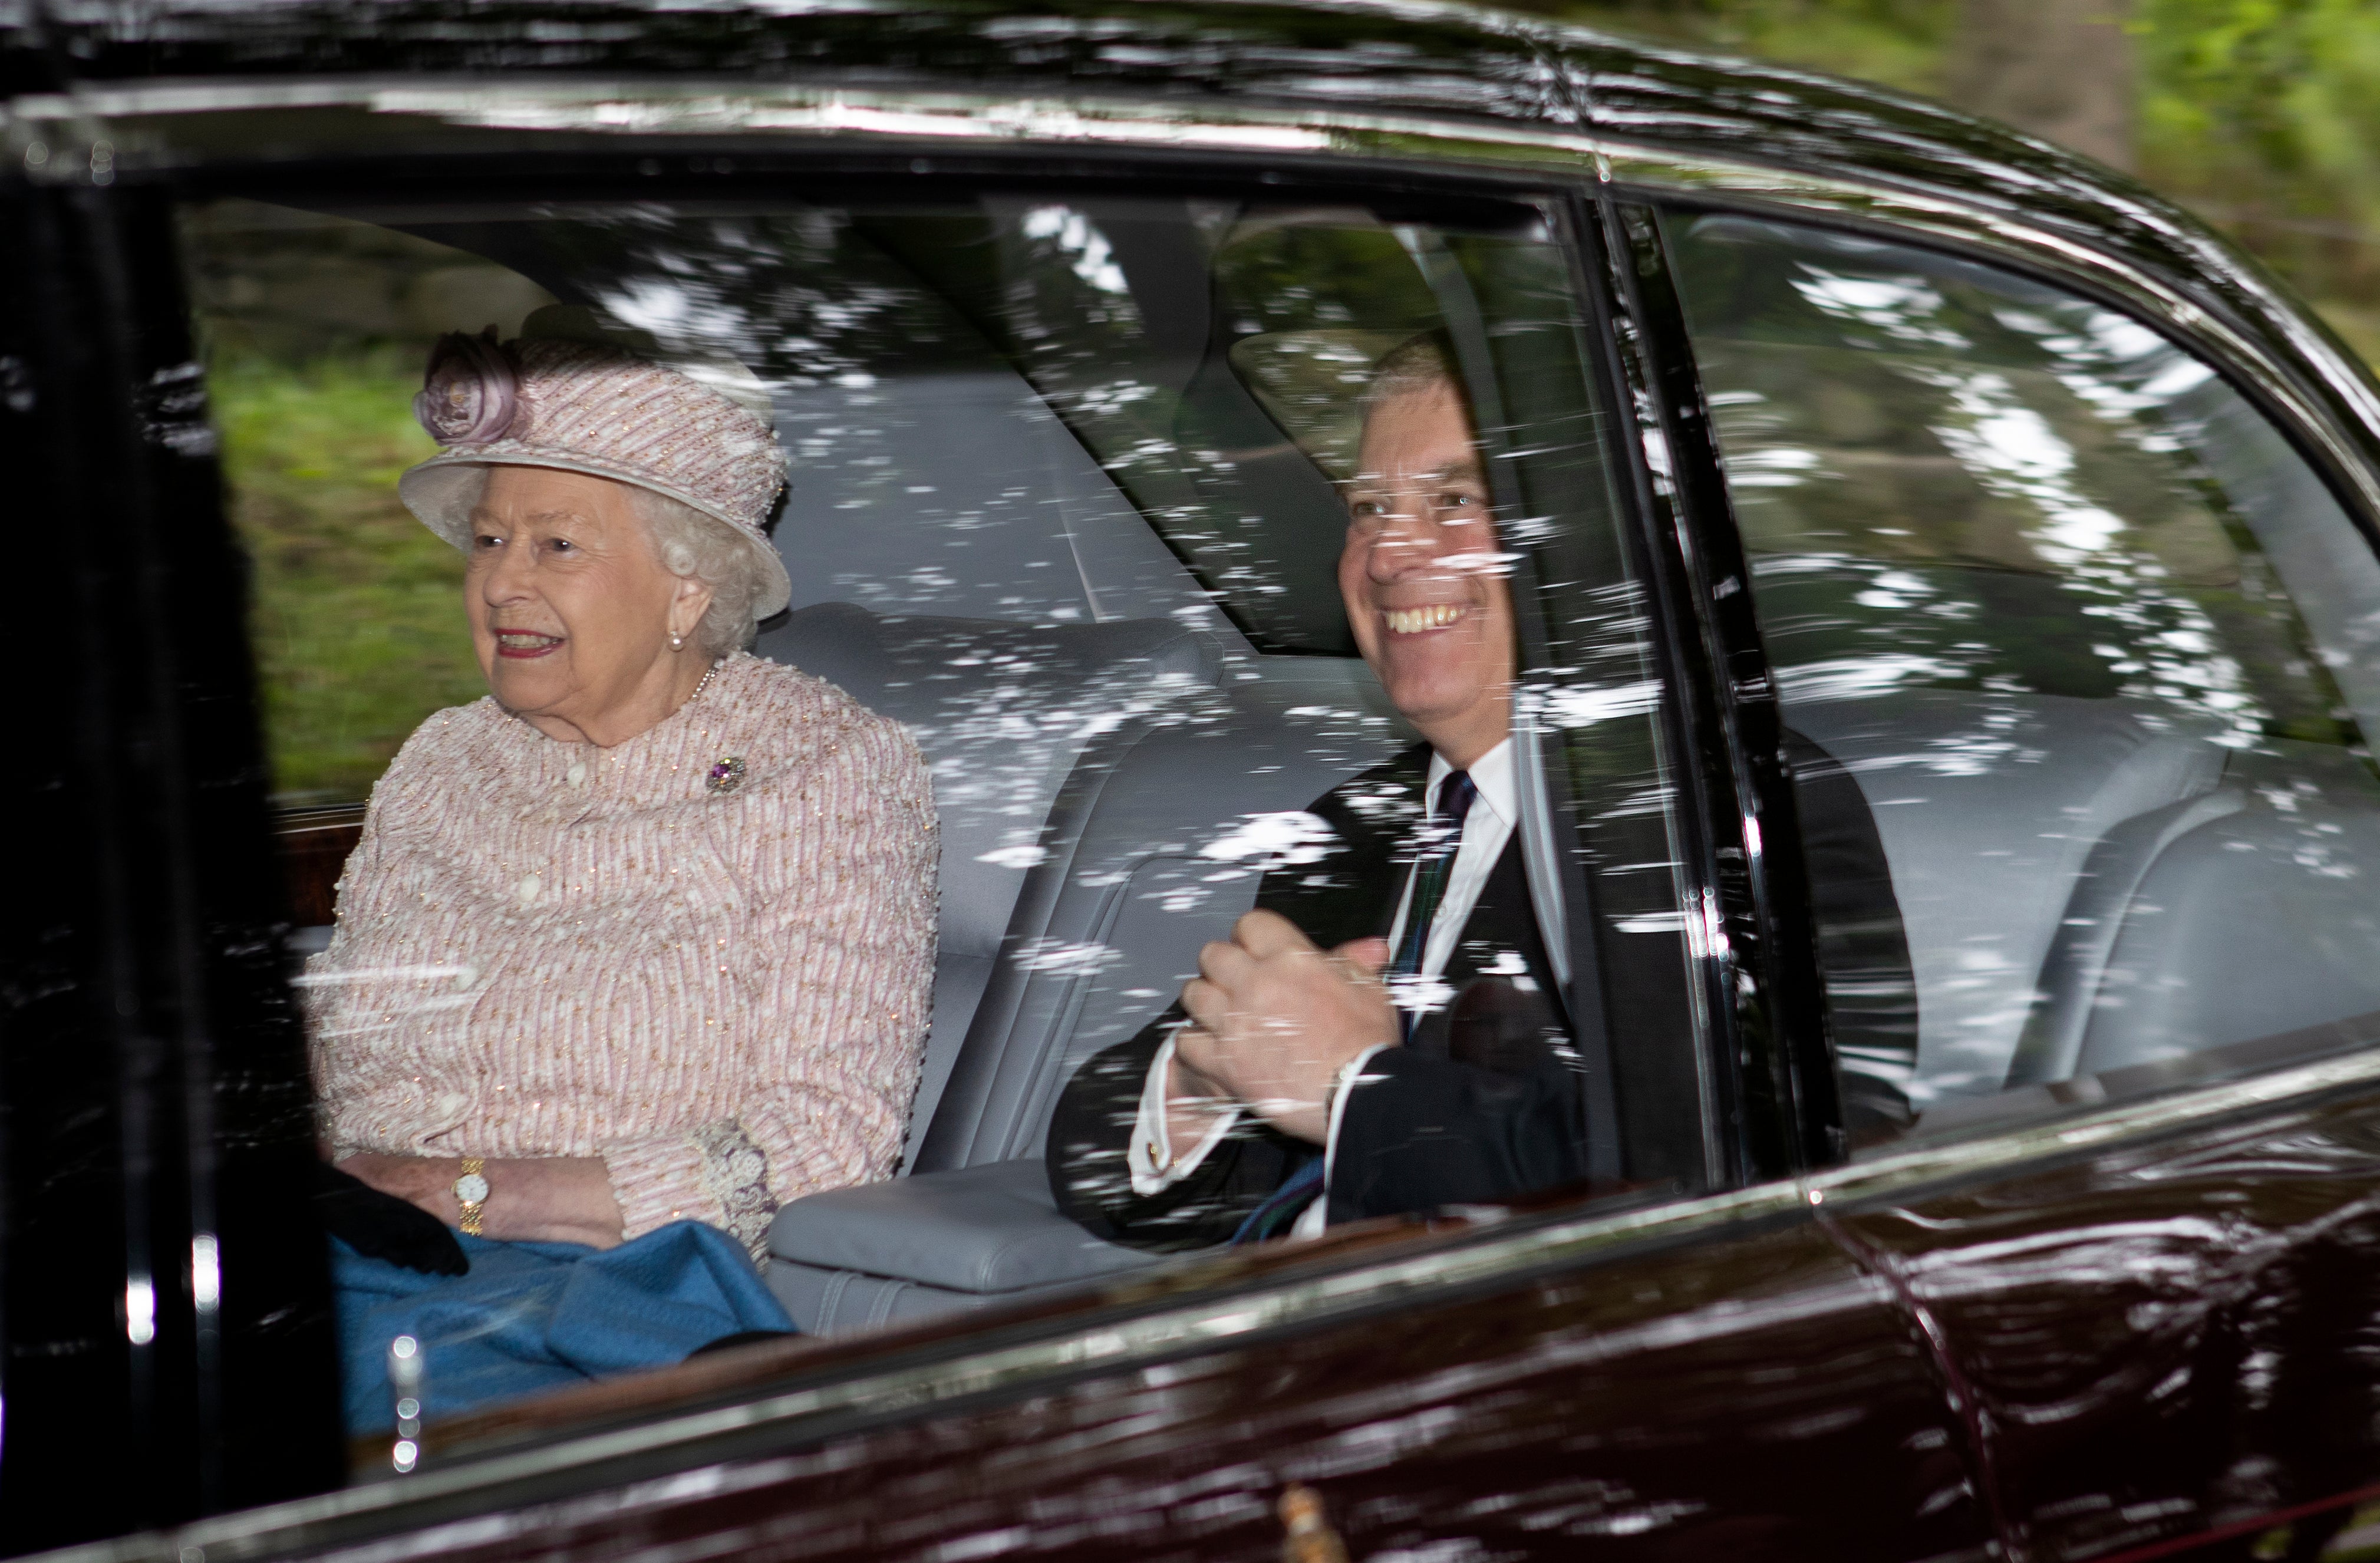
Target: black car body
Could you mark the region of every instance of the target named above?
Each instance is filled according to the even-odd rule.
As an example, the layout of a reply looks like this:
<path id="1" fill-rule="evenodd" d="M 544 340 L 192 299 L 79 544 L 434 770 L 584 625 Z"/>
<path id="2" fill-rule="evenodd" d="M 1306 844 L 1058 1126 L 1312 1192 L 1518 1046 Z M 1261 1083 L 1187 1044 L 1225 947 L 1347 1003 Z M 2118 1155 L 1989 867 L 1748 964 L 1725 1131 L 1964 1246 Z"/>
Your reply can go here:
<path id="1" fill-rule="evenodd" d="M 2137 188 L 2048 148 L 1902 98 L 1527 22 L 1415 6 L 886 4 L 739 8 L 432 4 L 60 6 L 0 13 L 7 163 L 0 180 L 0 440 L 11 482 L 24 749 L 11 768 L 0 1519 L 12 1551 L 85 1543 L 84 1558 L 1276 1556 L 1282 1487 L 1304 1483 L 1357 1557 L 2358 1556 L 2357 1508 L 2380 1489 L 2380 917 L 2364 892 L 2380 826 L 2357 708 L 2380 497 L 2380 392 L 2335 341 L 2231 248 Z M 1524 667 L 1547 788 L 1534 838 L 1568 918 L 1572 1012 L 1605 1086 L 1606 1177 L 1514 1208 L 1448 1212 L 1232 1256 L 955 1276 L 916 1254 L 980 1230 L 1049 1232 L 1027 1193 L 1060 1038 L 1111 990 L 1050 951 L 1113 944 L 1115 875 L 1207 872 L 1214 822 L 1109 862 L 1098 810 L 1181 767 L 1288 780 L 1216 803 L 1221 819 L 1297 808 L 1378 734 L 1308 776 L 1289 716 L 1348 698 L 1328 636 L 1215 591 L 1231 620 L 1134 649 L 1223 701 L 1195 754 L 1165 719 L 1133 717 L 1066 754 L 989 931 L 943 934 L 977 983 L 900 1181 L 820 1206 L 776 1250 L 826 1334 L 431 1428 L 417 1464 L 340 1439 L 321 1239 L 303 1198 L 312 1127 L 285 944 L 344 854 L 343 816 L 273 814 L 261 757 L 257 680 L 190 313 L 190 212 L 228 200 L 380 224 L 470 250 L 472 225 L 612 212 L 853 213 L 859 227 L 1010 204 L 1084 214 L 1136 294 L 1208 211 L 1403 236 L 1495 424 L 1503 515 L 1547 519 L 1524 548 Z M 1864 790 L 1900 900 L 1880 956 L 1802 819 L 1847 776 Z M 803 653 L 891 700 L 905 647 L 873 618 L 824 615 Z M 1947 1064 L 1857 1065 L 1949 1024 Z M 1248 424 L 1238 483 L 1283 431 Z M 1229 357 L 1231 331 L 1203 324 L 1184 352 Z M 1203 584 L 1202 543 L 1164 538 Z"/>

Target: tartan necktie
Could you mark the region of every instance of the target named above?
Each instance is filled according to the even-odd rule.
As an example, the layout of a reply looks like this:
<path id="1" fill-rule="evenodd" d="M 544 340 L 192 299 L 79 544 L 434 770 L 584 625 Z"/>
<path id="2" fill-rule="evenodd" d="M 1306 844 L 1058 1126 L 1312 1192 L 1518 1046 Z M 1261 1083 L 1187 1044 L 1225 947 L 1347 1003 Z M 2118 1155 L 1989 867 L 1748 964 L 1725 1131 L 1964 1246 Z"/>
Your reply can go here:
<path id="1" fill-rule="evenodd" d="M 1390 979 L 1417 975 L 1421 970 L 1434 918 L 1440 905 L 1454 860 L 1459 851 L 1467 815 L 1478 791 L 1466 770 L 1450 772 L 1439 785 L 1425 840 L 1427 843 L 1417 858 L 1404 931 L 1388 975 Z"/>

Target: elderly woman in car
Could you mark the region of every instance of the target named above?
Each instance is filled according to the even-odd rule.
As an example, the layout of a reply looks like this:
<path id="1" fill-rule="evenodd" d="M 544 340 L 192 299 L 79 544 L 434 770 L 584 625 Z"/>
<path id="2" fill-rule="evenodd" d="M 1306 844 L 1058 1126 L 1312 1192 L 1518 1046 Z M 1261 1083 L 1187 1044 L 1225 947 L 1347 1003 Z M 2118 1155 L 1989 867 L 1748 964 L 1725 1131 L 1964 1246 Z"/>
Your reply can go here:
<path id="1" fill-rule="evenodd" d="M 783 480 L 763 387 L 737 364 L 657 362 L 575 310 L 540 310 L 516 343 L 450 335 L 438 347 L 415 411 L 444 449 L 399 480 L 402 501 L 468 558 L 464 604 L 490 697 L 430 717 L 379 782 L 340 888 L 338 929 L 309 972 L 313 1065 L 328 1155 L 346 1175 L 330 1226 L 358 1252 L 340 1254 L 353 1421 L 360 1363 L 433 1299 L 530 1266 L 540 1275 L 621 1244 L 652 1250 L 605 1273 L 713 1309 L 635 1342 L 547 1336 L 507 1351 L 584 1373 L 667 1359 L 735 1329 L 788 1327 L 747 1261 L 783 1201 L 892 1173 L 921 1057 L 933 962 L 935 838 L 927 772 L 911 739 L 826 683 L 747 654 L 757 621 L 787 603 L 790 582 L 762 527 Z M 458 1256 L 444 1230 L 402 1231 L 416 1210 L 465 1235 Z"/>

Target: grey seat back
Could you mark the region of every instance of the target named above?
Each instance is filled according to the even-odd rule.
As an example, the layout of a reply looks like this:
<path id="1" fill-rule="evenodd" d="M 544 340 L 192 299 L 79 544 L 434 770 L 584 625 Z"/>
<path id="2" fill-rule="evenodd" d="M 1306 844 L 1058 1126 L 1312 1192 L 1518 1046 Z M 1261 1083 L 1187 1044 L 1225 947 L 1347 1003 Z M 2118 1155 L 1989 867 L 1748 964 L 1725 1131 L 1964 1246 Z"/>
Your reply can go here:
<path id="1" fill-rule="evenodd" d="M 1035 847 L 1040 860 L 1026 873 L 947 1085 L 913 1118 L 912 1177 L 892 1184 L 830 1191 L 788 1203 L 771 1224 L 770 1283 L 802 1328 L 825 1335 L 1009 1300 L 1143 1266 L 1154 1256 L 1096 1241 L 1054 1209 L 1040 1153 L 1052 1106 L 1074 1069 L 1092 1052 L 1129 1036 L 1172 1001 L 1205 940 L 1220 935 L 1250 903 L 1264 871 L 1299 850 L 1302 810 L 1313 798 L 1411 742 L 1361 663 L 1326 659 L 1268 659 L 1259 667 L 1237 662 L 1231 693 L 1194 690 L 1135 717 L 1108 716 L 1071 766 Z"/>
<path id="2" fill-rule="evenodd" d="M 1198 947 L 1223 935 L 1253 901 L 1258 879 L 1299 839 L 1293 822 L 1316 796 L 1396 752 L 1411 736 L 1401 724 L 1373 713 L 1378 691 L 1361 662 L 1309 660 L 1293 692 L 1256 682 L 1171 712 L 1171 719 L 1110 733 L 1075 763 L 1039 842 L 1043 857 L 1016 903 L 1004 949 L 929 1126 L 917 1144 L 917 1169 L 942 1170 L 1039 1156 L 1055 1100 L 1075 1068 L 1098 1050 L 1127 1038 L 1169 1006 L 1196 968 Z"/>
<path id="3" fill-rule="evenodd" d="M 2222 778 L 2226 751 L 2166 713 L 2115 700 L 1920 691 L 1864 699 L 1789 703 L 1786 721 L 1840 759 L 1857 781 L 1873 812 L 1904 922 L 1917 994 L 1920 1033 L 1912 1103 L 1999 1091 L 2020 1061 L 2020 1043 L 2041 1009 L 2059 1007 L 2047 986 L 2080 980 L 2059 934 L 2094 857 L 2125 822 L 2211 792 Z M 2029 1048 L 2020 1073 L 2034 1067 Z"/>
<path id="4" fill-rule="evenodd" d="M 1042 627 L 982 619 L 883 618 L 851 603 L 822 603 L 796 611 L 759 640 L 758 652 L 836 684 L 861 703 L 910 727 L 932 771 L 941 832 L 939 941 L 933 1018 L 912 1129 L 930 1119 L 1006 935 L 1020 891 L 1042 857 L 1042 823 L 1078 755 L 1099 735 L 1133 726 L 1188 690 L 1212 687 L 1220 675 L 1221 650 L 1212 636 L 1167 619 Z"/>
<path id="5" fill-rule="evenodd" d="M 2153 839 L 2141 842 L 2136 873 L 2115 880 L 2102 916 L 2090 926 L 2105 944 L 2081 1009 L 2072 1073 L 2095 1074 L 2299 1032 L 2304 1044 L 2326 1031 L 2340 1047 L 2369 1032 L 2350 1024 L 2380 1011 L 2380 906 L 2361 866 L 2380 859 L 2380 810 L 2366 765 L 2346 749 L 2281 739 L 2231 759 L 2223 788 L 2158 819 Z"/>

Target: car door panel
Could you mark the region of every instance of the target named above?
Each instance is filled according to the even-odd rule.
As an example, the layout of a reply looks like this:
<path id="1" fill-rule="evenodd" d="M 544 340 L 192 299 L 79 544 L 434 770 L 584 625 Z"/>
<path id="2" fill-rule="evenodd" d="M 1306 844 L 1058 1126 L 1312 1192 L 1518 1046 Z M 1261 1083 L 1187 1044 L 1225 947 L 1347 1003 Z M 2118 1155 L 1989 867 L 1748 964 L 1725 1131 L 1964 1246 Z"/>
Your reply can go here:
<path id="1" fill-rule="evenodd" d="M 1771 1191 L 1753 1214 L 1713 1223 L 1711 1206 L 1637 1218 L 1667 1232 L 1600 1257 L 1487 1283 L 1429 1274 L 1466 1263 L 1463 1247 L 1395 1264 L 1412 1284 L 1402 1302 L 1261 1331 L 1234 1343 L 809 1442 L 790 1425 L 781 1446 L 544 1507 L 492 1512 L 413 1556 L 483 1563 L 601 1550 L 617 1557 L 687 1556 L 729 1549 L 742 1558 L 1108 1557 L 1273 1558 L 1282 1540 L 1274 1501 L 1287 1483 L 1311 1486 L 1353 1557 L 1911 1558 L 1983 1555 L 1990 1538 L 1965 1437 L 1949 1411 L 1925 1345 L 1884 1283 L 1850 1260 L 1790 1191 Z M 1278 1275 L 1273 1288 L 1234 1299 L 1245 1319 L 1323 1312 L 1299 1301 L 1359 1289 Z M 1512 1238 L 1512 1256 L 1578 1238 Z M 1093 1315 L 1076 1331 L 1104 1336 Z"/>
<path id="2" fill-rule="evenodd" d="M 2095 1154 L 2024 1169 L 1938 1196 L 1835 1217 L 1850 1243 L 1932 1321 L 1986 1443 L 2011 1541 L 2032 1557 L 2090 1557 L 2185 1537 L 2351 1492 L 2380 1472 L 2380 1097 L 2362 1094 L 2163 1135 L 2133 1137 Z"/>

